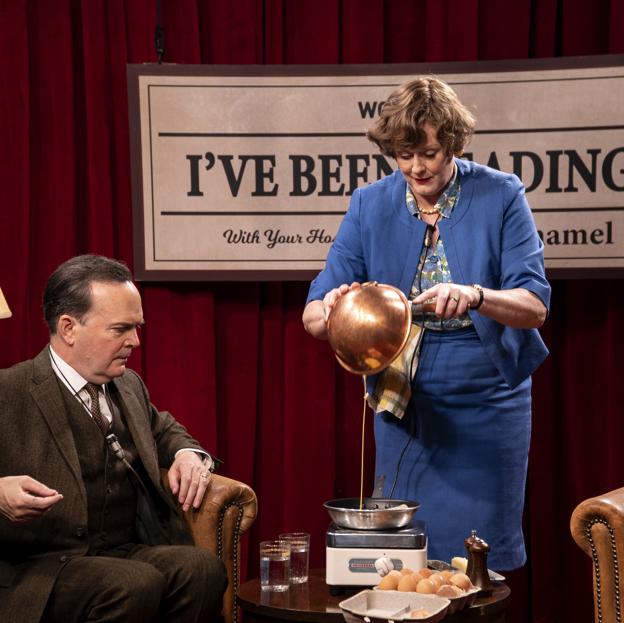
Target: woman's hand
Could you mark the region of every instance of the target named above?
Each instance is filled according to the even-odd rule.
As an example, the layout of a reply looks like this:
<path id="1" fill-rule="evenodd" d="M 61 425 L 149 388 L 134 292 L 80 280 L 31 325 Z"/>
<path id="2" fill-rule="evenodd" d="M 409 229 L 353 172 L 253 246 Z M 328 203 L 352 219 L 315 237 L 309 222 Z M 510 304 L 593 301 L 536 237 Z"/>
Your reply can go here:
<path id="1" fill-rule="evenodd" d="M 479 305 L 478 313 L 493 319 L 500 323 L 513 328 L 525 329 L 542 327 L 547 315 L 547 311 L 543 302 L 533 293 L 523 288 L 518 288 L 506 290 L 496 290 L 483 288 L 483 303 L 479 306 L 480 296 L 479 290 L 473 286 L 450 283 L 443 283 L 426 290 L 414 299 L 413 303 L 422 303 L 436 296 L 435 314 L 442 318 L 454 318 Z"/>
<path id="2" fill-rule="evenodd" d="M 478 290 L 470 286 L 451 283 L 441 283 L 422 292 L 413 302 L 417 304 L 421 304 L 433 298 L 436 298 L 435 309 L 436 316 L 446 319 L 459 317 L 469 309 L 477 306 L 479 302 L 480 296 Z"/>
<path id="3" fill-rule="evenodd" d="M 306 306 L 303 315 L 303 323 L 306 330 L 314 337 L 318 339 L 327 339 L 327 320 L 332 310 L 339 299 L 345 294 L 352 289 L 359 288 L 361 284 L 354 282 L 351 285 L 343 284 L 327 293 L 321 302 L 321 300 L 310 301 Z"/>
<path id="4" fill-rule="evenodd" d="M 353 289 L 359 288 L 362 285 L 354 281 L 351 285 L 343 284 L 327 293 L 322 302 L 324 310 L 325 322 L 329 317 L 329 315 L 337 302 L 343 295 Z"/>

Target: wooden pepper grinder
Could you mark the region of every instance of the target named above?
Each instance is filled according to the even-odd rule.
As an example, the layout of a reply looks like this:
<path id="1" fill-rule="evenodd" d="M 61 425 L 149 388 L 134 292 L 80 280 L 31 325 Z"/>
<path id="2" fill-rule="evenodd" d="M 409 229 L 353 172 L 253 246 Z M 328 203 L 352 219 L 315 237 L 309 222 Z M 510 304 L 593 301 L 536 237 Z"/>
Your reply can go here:
<path id="1" fill-rule="evenodd" d="M 467 574 L 473 584 L 486 594 L 492 593 L 494 587 L 489 577 L 489 573 L 487 567 L 487 555 L 490 549 L 489 545 L 483 540 L 478 537 L 476 530 L 472 530 L 470 537 L 465 539 L 464 544 L 468 553 Z"/>

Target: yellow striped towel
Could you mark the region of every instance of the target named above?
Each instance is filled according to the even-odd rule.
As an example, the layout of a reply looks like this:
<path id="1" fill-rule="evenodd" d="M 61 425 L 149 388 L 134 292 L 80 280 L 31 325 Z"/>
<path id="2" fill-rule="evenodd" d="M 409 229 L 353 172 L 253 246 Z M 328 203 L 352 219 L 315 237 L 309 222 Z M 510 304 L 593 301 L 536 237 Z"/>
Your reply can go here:
<path id="1" fill-rule="evenodd" d="M 388 411 L 400 419 L 404 414 L 411 396 L 411 383 L 418 364 L 418 352 L 420 345 L 423 329 L 420 325 L 411 324 L 410 331 L 405 347 L 387 368 L 380 373 L 373 394 L 367 393 L 367 401 L 369 405 L 375 412 Z"/>

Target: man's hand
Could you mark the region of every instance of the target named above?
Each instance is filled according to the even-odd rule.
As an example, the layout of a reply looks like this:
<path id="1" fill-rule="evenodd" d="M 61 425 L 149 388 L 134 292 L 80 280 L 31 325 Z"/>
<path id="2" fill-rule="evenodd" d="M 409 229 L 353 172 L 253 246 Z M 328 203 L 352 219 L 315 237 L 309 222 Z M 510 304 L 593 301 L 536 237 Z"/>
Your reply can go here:
<path id="1" fill-rule="evenodd" d="M 0 478 L 0 512 L 13 522 L 24 522 L 40 516 L 46 513 L 58 502 L 63 499 L 63 495 L 28 476 L 23 475 Z"/>
<path id="2" fill-rule="evenodd" d="M 178 500 L 185 512 L 189 510 L 191 505 L 195 508 L 199 508 L 211 476 L 211 471 L 204 464 L 196 452 L 192 451 L 181 451 L 177 455 L 168 473 L 169 482 L 171 487 L 172 493 L 178 497 Z"/>

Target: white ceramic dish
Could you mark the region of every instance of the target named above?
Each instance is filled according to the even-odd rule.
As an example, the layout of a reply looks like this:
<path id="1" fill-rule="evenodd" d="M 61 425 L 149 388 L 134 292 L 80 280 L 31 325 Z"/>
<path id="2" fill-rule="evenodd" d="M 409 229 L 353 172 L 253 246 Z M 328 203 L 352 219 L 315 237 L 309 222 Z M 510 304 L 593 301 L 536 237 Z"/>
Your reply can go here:
<path id="1" fill-rule="evenodd" d="M 440 560 L 430 559 L 427 564 L 429 568 L 438 572 L 446 570 L 450 570 L 454 572 L 459 571 L 465 573 L 466 571 L 466 567 L 454 567 L 450 564 Z M 492 581 L 497 581 L 504 582 L 506 578 L 499 573 L 492 570 L 488 569 L 488 575 Z M 468 561 L 464 557 L 463 561 L 464 560 Z"/>

